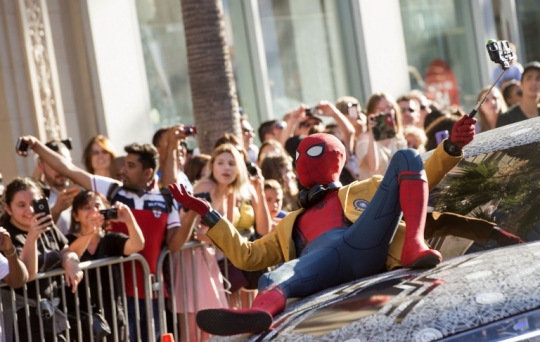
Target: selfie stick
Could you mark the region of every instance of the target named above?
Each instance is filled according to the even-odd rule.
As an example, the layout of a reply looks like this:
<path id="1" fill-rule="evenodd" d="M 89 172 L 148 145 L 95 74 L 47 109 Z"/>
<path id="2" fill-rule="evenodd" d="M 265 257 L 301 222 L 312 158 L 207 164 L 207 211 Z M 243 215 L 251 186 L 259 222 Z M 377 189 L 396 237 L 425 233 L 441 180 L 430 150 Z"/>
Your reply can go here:
<path id="1" fill-rule="evenodd" d="M 483 97 L 477 104 L 474 108 L 469 115 L 470 118 L 474 117 L 483 103 L 491 92 L 493 88 L 498 82 L 501 78 L 504 73 L 510 66 L 508 62 L 514 59 L 513 51 L 509 49 L 507 41 L 502 41 L 498 42 L 490 39 L 487 43 L 486 47 L 490 56 L 490 59 L 496 63 L 501 65 L 502 70 L 500 74 Z M 503 50 L 501 55 L 500 49 Z"/>
<path id="2" fill-rule="evenodd" d="M 499 80 L 502 76 L 506 70 L 507 69 L 503 69 L 498 77 L 483 97 L 477 104 L 474 109 L 470 112 L 469 117 L 471 118 L 475 116 L 478 110 L 482 104 L 483 104 L 487 97 L 491 92 L 491 91 L 496 84 L 497 84 Z"/>

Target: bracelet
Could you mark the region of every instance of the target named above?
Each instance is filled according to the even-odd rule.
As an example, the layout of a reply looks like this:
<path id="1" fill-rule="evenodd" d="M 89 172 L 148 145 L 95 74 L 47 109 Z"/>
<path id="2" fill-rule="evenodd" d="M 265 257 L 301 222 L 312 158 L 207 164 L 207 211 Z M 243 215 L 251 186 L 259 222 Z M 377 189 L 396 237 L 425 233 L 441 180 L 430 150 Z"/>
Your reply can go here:
<path id="1" fill-rule="evenodd" d="M 13 248 L 13 252 L 9 254 L 5 253 L 6 258 L 7 257 L 11 257 L 15 255 L 16 254 L 16 250 L 17 249 Z"/>

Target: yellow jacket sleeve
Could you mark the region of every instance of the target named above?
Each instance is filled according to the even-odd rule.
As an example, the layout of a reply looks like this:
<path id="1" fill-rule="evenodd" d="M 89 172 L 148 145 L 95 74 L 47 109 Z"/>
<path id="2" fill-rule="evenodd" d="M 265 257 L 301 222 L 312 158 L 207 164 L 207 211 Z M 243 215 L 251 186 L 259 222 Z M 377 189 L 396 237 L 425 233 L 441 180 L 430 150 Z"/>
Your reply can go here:
<path id="1" fill-rule="evenodd" d="M 442 142 L 434 151 L 432 155 L 428 157 L 424 164 L 428 180 L 429 188 L 430 192 L 441 181 L 450 170 L 455 167 L 462 158 L 463 154 L 457 157 L 452 156 L 445 152 L 443 146 Z"/>
<path id="2" fill-rule="evenodd" d="M 243 237 L 231 223 L 227 219 L 223 218 L 212 228 L 208 230 L 206 234 L 212 241 L 227 257 L 236 267 L 248 271 L 254 271 L 273 266 L 296 258 L 296 253 L 292 239 L 292 230 L 297 216 L 305 210 L 301 209 L 290 213 L 284 218 L 279 223 L 273 231 L 252 242 Z"/>

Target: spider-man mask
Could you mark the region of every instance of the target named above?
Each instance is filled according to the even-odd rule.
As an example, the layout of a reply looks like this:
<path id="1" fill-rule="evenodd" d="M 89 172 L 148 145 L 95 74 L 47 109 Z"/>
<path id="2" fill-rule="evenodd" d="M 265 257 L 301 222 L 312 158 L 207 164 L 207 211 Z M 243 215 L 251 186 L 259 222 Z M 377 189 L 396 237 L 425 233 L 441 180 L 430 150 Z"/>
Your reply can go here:
<path id="1" fill-rule="evenodd" d="M 299 182 L 308 189 L 317 184 L 325 186 L 333 182 L 338 182 L 340 174 L 344 166 L 345 160 L 345 148 L 339 139 L 332 135 L 323 133 L 317 133 L 305 137 L 300 143 L 297 149 L 296 156 L 296 166 Z"/>

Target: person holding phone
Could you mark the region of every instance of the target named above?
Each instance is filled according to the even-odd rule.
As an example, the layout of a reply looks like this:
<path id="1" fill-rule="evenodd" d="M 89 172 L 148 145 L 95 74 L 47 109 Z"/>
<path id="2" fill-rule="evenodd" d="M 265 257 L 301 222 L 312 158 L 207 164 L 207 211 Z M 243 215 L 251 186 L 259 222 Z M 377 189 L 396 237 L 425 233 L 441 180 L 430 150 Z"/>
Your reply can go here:
<path id="1" fill-rule="evenodd" d="M 70 229 L 67 238 L 71 249 L 78 255 L 81 261 L 91 261 L 103 258 L 128 256 L 143 249 L 145 241 L 142 232 L 129 207 L 118 201 L 113 209 L 117 212 L 117 218 L 108 220 L 102 213 L 106 208 L 106 199 L 100 194 L 86 190 L 79 193 L 74 199 L 72 209 L 72 217 Z M 102 311 L 110 327 L 114 330 L 113 312 L 116 311 L 118 335 L 121 341 L 127 340 L 125 314 L 122 298 L 122 290 L 119 267 L 115 266 L 112 273 L 114 278 L 110 280 L 108 268 L 101 268 L 101 277 L 97 278 L 97 270 L 90 270 L 88 274 L 92 312 Z M 107 232 L 103 227 L 107 225 L 109 221 L 119 221 L 125 223 L 128 229 L 128 235 L 116 232 Z M 86 291 L 78 291 L 80 311 L 89 313 Z M 68 296 L 68 309 L 73 308 L 75 304 L 73 296 Z M 99 291 L 104 301 L 103 308 L 99 304 Z M 75 319 L 71 320 L 72 328 L 79 323 Z M 91 340 L 91 336 L 83 336 L 84 341 Z M 107 339 L 113 341 L 114 332 Z M 111 293 L 111 281 L 114 289 Z M 114 307 L 108 303 L 115 303 Z M 102 283 L 97 283 L 100 278 Z M 73 335 L 78 330 L 74 329 Z"/>
<path id="2" fill-rule="evenodd" d="M 407 147 L 407 142 L 403 136 L 402 131 L 402 120 L 400 110 L 393 98 L 389 95 L 385 93 L 377 93 L 372 95 L 368 101 L 366 109 L 368 120 L 368 128 L 366 132 L 359 135 L 357 141 L 355 149 L 355 154 L 359 164 L 359 180 L 367 179 L 378 174 L 384 174 L 394 153 L 399 150 Z"/>
<path id="3" fill-rule="evenodd" d="M 16 252 L 28 271 L 27 297 L 36 301 L 39 288 L 39 295 L 50 302 L 61 301 L 60 287 L 62 283 L 59 277 L 53 277 L 39 281 L 39 285 L 34 281 L 38 272 L 44 272 L 61 267 L 64 268 L 66 284 L 74 293 L 83 277 L 83 273 L 79 267 L 79 260 L 76 254 L 69 249 L 68 242 L 64 236 L 52 222 L 52 216 L 45 213 L 48 208 L 41 213 L 34 212 L 39 199 L 43 197 L 43 191 L 36 182 L 29 178 L 16 178 L 6 186 L 3 205 L 5 211 L 0 218 L 0 223 L 10 235 Z M 33 340 L 53 340 L 53 320 L 43 320 L 45 336 L 40 336 L 40 328 L 38 324 L 33 324 L 29 327 L 26 326 L 26 312 L 22 308 L 19 312 L 18 327 L 20 332 L 28 331 Z M 38 317 L 35 309 L 29 310 L 30 322 L 38 322 Z M 23 289 L 17 289 L 16 294 L 24 295 Z M 28 337 L 23 333 L 20 336 L 22 341 Z M 55 333 L 62 333 L 57 329 Z"/>

